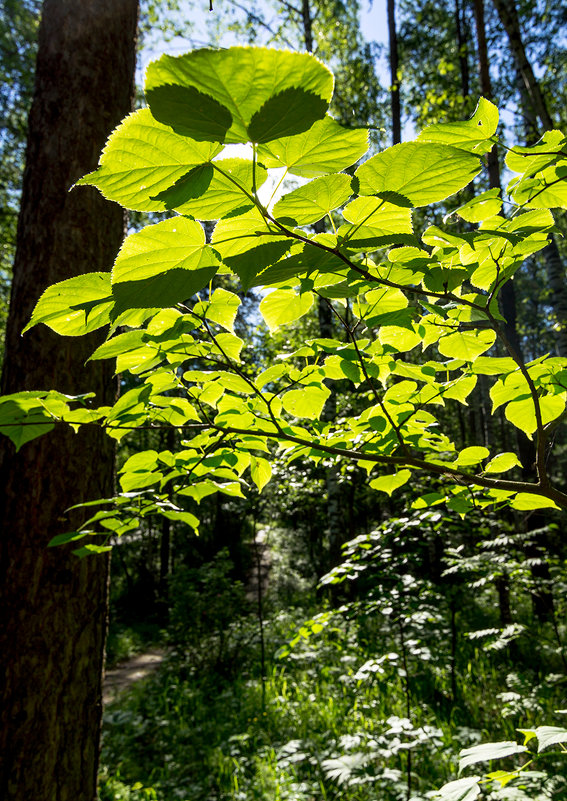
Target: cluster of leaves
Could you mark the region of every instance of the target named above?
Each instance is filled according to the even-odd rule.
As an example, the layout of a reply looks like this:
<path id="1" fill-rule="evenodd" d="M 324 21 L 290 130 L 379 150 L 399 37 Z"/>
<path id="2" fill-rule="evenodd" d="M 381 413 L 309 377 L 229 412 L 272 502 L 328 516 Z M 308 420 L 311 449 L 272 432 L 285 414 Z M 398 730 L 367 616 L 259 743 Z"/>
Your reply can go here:
<path id="1" fill-rule="evenodd" d="M 549 131 L 535 147 L 511 149 L 505 158 L 512 173 L 507 214 L 496 190 L 486 191 L 458 208 L 457 215 L 468 224 L 464 234 L 449 220 L 443 228 L 431 224 L 420 236 L 414 229 L 411 210 L 439 202 L 467 187 L 483 168 L 483 157 L 497 142 L 498 109 L 482 98 L 469 121 L 428 126 L 414 141 L 390 147 L 351 169 L 367 152 L 367 130 L 342 128 L 327 112 L 333 89 L 333 75 L 311 55 L 257 48 L 198 50 L 180 57 L 163 56 L 148 67 L 145 88 L 148 107 L 131 114 L 111 135 L 96 171 L 77 182 L 97 186 L 106 197 L 136 211 L 175 212 L 175 216 L 131 234 L 123 244 L 111 273 L 91 273 L 51 286 L 39 300 L 27 329 L 42 322 L 63 335 L 80 335 L 109 324 L 110 336 L 90 358 L 116 359 L 117 371 L 134 375 L 136 383 L 111 407 L 89 408 L 83 399 L 69 399 L 57 393 L 25 393 L 2 398 L 0 430 L 20 446 L 57 422 L 101 425 L 117 440 L 133 429 L 174 425 L 184 434 L 181 450 L 136 453 L 121 470 L 121 495 L 112 511 L 97 513 L 81 531 L 65 535 L 72 540 L 96 533 L 95 521 L 109 536 L 135 524 L 143 512 L 177 517 L 196 529 L 198 518 L 168 501 L 168 492 L 197 502 L 215 491 L 240 496 L 247 472 L 260 491 L 272 474 L 267 454 L 275 445 L 289 462 L 299 458 L 351 460 L 370 472 L 370 487 L 388 494 L 410 481 L 413 472 L 439 477 L 439 491 L 424 497 L 423 504 L 447 502 L 462 515 L 474 506 L 509 504 L 517 510 L 567 506 L 567 496 L 551 482 L 546 464 L 554 429 L 563 417 L 567 395 L 567 359 L 546 356 L 526 365 L 507 340 L 498 304 L 499 292 L 528 256 L 544 248 L 555 225 L 549 208 L 567 205 L 565 136 Z M 237 275 L 243 288 L 266 287 L 259 311 L 272 332 L 303 317 L 316 301 L 329 304 L 344 333 L 344 338 L 313 338 L 259 372 L 240 357 L 245 343 L 233 331 L 240 298 L 213 282 L 227 273 Z M 501 477 L 521 464 L 515 452 L 492 454 L 481 445 L 459 449 L 442 427 L 438 411 L 449 402 L 465 405 L 480 376 L 488 376 L 493 412 L 503 407 L 507 421 L 534 440 L 536 476 L 534 482 Z M 333 381 L 351 382 L 355 398 L 331 421 L 322 414 Z M 289 174 L 300 184 L 273 203 L 274 193 Z M 203 223 L 217 221 L 209 241 Z M 79 553 L 108 547 L 89 543 Z M 329 231 L 314 225 L 327 219 Z"/>
<path id="2" fill-rule="evenodd" d="M 512 741 L 505 741 L 474 746 L 461 751 L 459 765 L 460 772 L 473 765 L 517 756 L 523 754 L 531 758 L 508 770 L 501 769 L 489 772 L 482 776 L 476 775 L 455 780 L 444 785 L 435 797 L 447 801 L 472 801 L 481 795 L 483 789 L 498 791 L 508 786 L 518 788 L 512 797 L 528 798 L 540 788 L 542 778 L 547 778 L 545 772 L 538 771 L 536 763 L 541 754 L 552 746 L 559 746 L 562 753 L 566 753 L 567 729 L 554 726 L 541 726 L 534 729 L 523 729 L 519 730 L 523 737 L 523 744 Z M 546 779 L 546 797 L 558 797 L 559 793 L 564 792 L 564 782 L 560 776 L 556 780 Z M 537 742 L 536 750 L 530 752 L 528 746 Z"/>

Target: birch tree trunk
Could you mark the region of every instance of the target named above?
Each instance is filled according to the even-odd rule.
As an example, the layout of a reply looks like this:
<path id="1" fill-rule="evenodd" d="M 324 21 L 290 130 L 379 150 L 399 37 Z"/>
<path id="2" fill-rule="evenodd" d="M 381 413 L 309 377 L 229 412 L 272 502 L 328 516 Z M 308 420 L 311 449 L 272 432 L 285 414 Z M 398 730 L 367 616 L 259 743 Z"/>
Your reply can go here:
<path id="1" fill-rule="evenodd" d="M 108 559 L 97 557 L 80 560 L 66 548 L 46 549 L 53 535 L 73 529 L 81 516 L 64 512 L 71 504 L 113 494 L 113 448 L 102 432 L 82 430 L 78 435 L 60 429 L 23 446 L 18 453 L 7 439 L 0 440 L 0 516 L 2 531 L 0 538 L 0 684 L 2 688 L 0 714 L 0 797 L 5 801 L 92 801 L 96 796 L 104 645 L 107 621 Z M 100 403 L 112 402 L 116 393 L 111 369 L 96 362 L 85 369 L 85 361 L 101 337 L 60 338 L 43 325 L 22 337 L 20 333 L 42 291 L 50 284 L 89 271 L 109 270 L 123 237 L 125 219 L 121 208 L 106 201 L 92 188 L 68 190 L 81 175 L 95 168 L 106 137 L 132 107 L 138 0 L 45 0 L 40 30 L 34 98 L 29 119 L 27 151 L 1 392 L 55 388 L 71 395 L 92 389 Z"/>

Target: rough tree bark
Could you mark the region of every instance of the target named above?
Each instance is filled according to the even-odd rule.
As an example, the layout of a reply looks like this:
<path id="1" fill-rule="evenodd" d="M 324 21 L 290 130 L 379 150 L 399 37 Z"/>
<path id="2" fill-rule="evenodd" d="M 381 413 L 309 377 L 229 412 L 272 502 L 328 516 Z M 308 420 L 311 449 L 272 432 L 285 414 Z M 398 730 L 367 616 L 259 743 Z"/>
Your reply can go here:
<path id="1" fill-rule="evenodd" d="M 49 538 L 78 524 L 76 516 L 64 512 L 71 504 L 113 494 L 113 447 L 100 431 L 82 431 L 78 434 L 57 430 L 24 446 L 18 454 L 7 439 L 0 440 L 0 521 L 0 639 L 2 700 L 0 710 L 0 797 L 6 801 L 92 801 L 96 796 L 104 644 L 107 616 L 108 559 L 96 557 L 79 560 L 66 548 L 46 549 Z M 30 316 L 37 297 L 50 284 L 90 270 L 109 270 L 124 233 L 124 214 L 117 205 L 106 202 L 93 188 L 69 189 L 80 176 L 94 168 L 109 132 L 132 107 L 138 0 L 45 0 L 40 28 L 34 100 L 30 111 L 27 152 L 1 392 L 54 388 L 70 394 L 96 390 L 98 402 L 111 402 L 115 394 L 112 370 L 98 364 L 83 367 L 99 337 L 60 338 L 42 326 L 21 338 L 20 332 Z"/>

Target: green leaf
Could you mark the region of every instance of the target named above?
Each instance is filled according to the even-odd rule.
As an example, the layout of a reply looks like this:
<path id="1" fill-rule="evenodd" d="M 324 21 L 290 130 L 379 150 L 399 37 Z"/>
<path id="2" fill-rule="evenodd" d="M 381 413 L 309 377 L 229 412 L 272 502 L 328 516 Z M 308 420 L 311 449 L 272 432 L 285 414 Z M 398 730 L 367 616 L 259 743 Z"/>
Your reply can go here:
<path id="1" fill-rule="evenodd" d="M 518 493 L 512 501 L 510 501 L 510 506 L 515 509 L 521 511 L 526 511 L 543 508 L 559 508 L 551 499 L 530 493 Z"/>
<path id="2" fill-rule="evenodd" d="M 500 213 L 502 205 L 502 201 L 500 197 L 500 191 L 497 187 L 486 191 L 478 195 L 455 211 L 461 218 L 469 222 L 476 223 L 481 222 Z"/>
<path id="3" fill-rule="evenodd" d="M 378 334 L 379 341 L 384 345 L 388 345 L 400 352 L 405 352 L 411 350 L 423 341 L 420 333 L 413 330 L 395 325 L 385 325 L 380 327 Z"/>
<path id="4" fill-rule="evenodd" d="M 154 119 L 149 109 L 141 109 L 128 116 L 111 135 L 102 153 L 98 169 L 80 179 L 76 185 L 95 185 L 105 197 L 131 209 L 141 211 L 163 211 L 168 208 L 167 202 L 155 199 L 162 192 L 166 191 L 200 165 L 208 163 L 223 148 L 218 144 L 194 141 L 186 136 L 180 136 Z"/>
<path id="5" fill-rule="evenodd" d="M 455 465 L 459 467 L 466 467 L 478 464 L 489 456 L 489 451 L 487 448 L 479 446 L 474 446 L 463 449 L 458 455 Z"/>
<path id="6" fill-rule="evenodd" d="M 438 343 L 438 347 L 441 354 L 449 358 L 460 359 L 473 362 L 479 356 L 491 347 L 494 343 L 496 339 L 495 331 L 489 330 L 457 332 L 440 339 Z"/>
<path id="7" fill-rule="evenodd" d="M 186 300 L 209 283 L 221 265 L 213 249 L 206 244 L 204 230 L 198 222 L 181 217 L 175 217 L 147 227 L 127 237 L 117 257 L 112 273 L 112 290 L 116 303 L 115 314 L 134 308 L 164 308 Z"/>
<path id="8" fill-rule="evenodd" d="M 491 461 L 487 463 L 483 471 L 488 474 L 493 473 L 500 473 L 505 472 L 515 467 L 521 467 L 521 463 L 516 454 L 509 452 L 504 452 L 506 453 L 497 454 Z"/>
<path id="9" fill-rule="evenodd" d="M 542 726 L 536 728 L 535 732 L 538 739 L 538 753 L 540 753 L 551 746 L 563 743 L 567 743 L 567 729 L 563 728 L 548 726 Z"/>
<path id="10" fill-rule="evenodd" d="M 500 375 L 512 372 L 517 369 L 517 363 L 510 357 L 478 357 L 471 366 L 472 371 L 476 374 L 487 375 Z"/>
<path id="11" fill-rule="evenodd" d="M 199 49 L 177 57 L 165 55 L 150 64 L 146 73 L 145 90 L 149 106 L 155 118 L 182 134 L 196 139 L 230 143 L 251 141 L 262 142 L 307 131 L 315 121 L 325 116 L 333 88 L 333 75 L 311 55 L 274 49 L 233 47 L 225 50 Z"/>
<path id="12" fill-rule="evenodd" d="M 357 169 L 355 175 L 359 180 L 361 195 L 377 195 L 397 205 L 405 207 L 419 207 L 443 200 L 466 186 L 481 170 L 481 161 L 474 155 L 447 145 L 416 142 L 397 144 L 374 156 Z"/>
<path id="13" fill-rule="evenodd" d="M 31 398 L 27 401 L 19 397 L 22 393 L 0 398 L 0 433 L 8 437 L 14 443 L 17 452 L 26 443 L 52 430 L 54 426 L 53 418 L 38 401 Z"/>
<path id="14" fill-rule="evenodd" d="M 473 776 L 450 782 L 446 784 L 435 794 L 434 798 L 444 801 L 472 801 L 480 795 L 481 791 L 479 784 L 481 776 Z"/>
<path id="15" fill-rule="evenodd" d="M 158 200 L 163 201 L 168 209 L 174 209 L 183 214 L 192 216 L 200 220 L 217 220 L 237 211 L 247 211 L 255 205 L 251 198 L 254 177 L 256 182 L 256 188 L 260 188 L 267 178 L 267 171 L 260 165 L 253 166 L 253 161 L 237 158 L 219 160 L 194 168 L 168 189 L 155 196 Z"/>
<path id="16" fill-rule="evenodd" d="M 408 482 L 411 477 L 411 471 L 407 469 L 402 469 L 393 474 L 382 476 L 371 481 L 370 488 L 384 492 L 391 496 L 394 491 Z"/>
<path id="17" fill-rule="evenodd" d="M 221 219 L 217 224 L 212 235 L 212 246 L 220 255 L 224 263 L 239 276 L 244 289 L 248 289 L 258 274 L 264 269 L 278 260 L 292 246 L 292 239 L 283 235 L 274 226 L 270 226 L 256 209 L 245 214 L 234 218 Z"/>
<path id="18" fill-rule="evenodd" d="M 62 533 L 53 537 L 48 543 L 48 547 L 54 547 L 83 539 L 86 535 L 87 536 L 93 533 L 89 531 L 72 531 L 68 532 Z"/>
<path id="19" fill-rule="evenodd" d="M 73 550 L 73 554 L 79 558 L 83 558 L 90 555 L 103 553 L 112 551 L 112 546 L 104 545 L 99 545 L 88 543 L 80 548 Z"/>
<path id="20" fill-rule="evenodd" d="M 318 386 L 307 386 L 286 392 L 282 397 L 283 408 L 290 414 L 297 417 L 313 420 L 319 419 L 323 410 L 324 405 L 330 393 L 329 389 L 323 385 Z"/>
<path id="21" fill-rule="evenodd" d="M 282 325 L 288 324 L 297 320 L 306 314 L 312 308 L 314 297 L 312 293 L 308 292 L 300 294 L 296 294 L 294 290 L 275 290 L 264 297 L 260 304 L 259 308 L 262 315 L 271 332 L 275 331 Z"/>
<path id="22" fill-rule="evenodd" d="M 397 324 L 399 321 L 399 312 L 405 312 L 409 304 L 407 299 L 401 290 L 386 287 L 367 292 L 365 296 L 366 303 L 354 304 L 353 312 L 364 321 L 368 327 L 372 327 L 383 324 Z"/>
<path id="23" fill-rule="evenodd" d="M 202 303 L 203 313 L 206 319 L 217 323 L 230 332 L 234 334 L 234 325 L 240 304 L 240 300 L 238 296 L 231 292 L 219 287 L 214 292 L 209 303 Z M 199 303 L 194 309 L 195 313 L 201 314 L 201 307 Z"/>
<path id="24" fill-rule="evenodd" d="M 537 426 L 534 403 L 531 397 L 527 397 L 521 400 L 509 402 L 505 410 L 505 416 L 512 424 L 523 431 L 530 437 L 536 430 Z M 542 424 L 545 425 L 560 416 L 565 411 L 565 393 L 558 395 L 548 395 L 540 398 L 539 402 L 542 420 Z"/>
<path id="25" fill-rule="evenodd" d="M 499 119 L 499 113 L 497 107 L 489 101 L 481 97 L 473 115 L 468 121 L 435 124 L 427 127 L 417 136 L 417 141 L 447 144 L 471 152 L 483 154 L 489 151 L 494 143 L 488 140 L 496 133 Z"/>
<path id="26" fill-rule="evenodd" d="M 22 333 L 24 333 L 39 323 L 43 323 L 60 335 L 69 336 L 79 336 L 95 330 L 110 322 L 110 314 L 114 304 L 111 292 L 110 273 L 100 272 L 93 272 L 71 278 L 52 285 L 46 289 L 38 301 L 29 322 Z"/>
<path id="27" fill-rule="evenodd" d="M 308 131 L 295 136 L 276 139 L 259 147 L 258 156 L 261 162 L 268 168 L 286 167 L 291 174 L 307 178 L 313 178 L 340 171 L 352 165 L 364 155 L 368 148 L 368 133 L 366 129 L 345 129 L 329 116 L 315 122 Z"/>
<path id="28" fill-rule="evenodd" d="M 471 765 L 479 763 L 477 762 L 489 761 L 515 755 L 526 752 L 526 747 L 513 741 L 505 741 L 494 743 L 487 743 L 475 746 L 460 751 L 459 772 Z"/>
<path id="29" fill-rule="evenodd" d="M 250 466 L 251 476 L 260 493 L 269 481 L 270 481 L 272 474 L 270 463 L 265 459 L 261 457 L 252 456 Z"/>
<path id="30" fill-rule="evenodd" d="M 531 176 L 557 161 L 561 151 L 566 145 L 566 136 L 558 130 L 545 132 L 540 140 L 534 145 L 526 147 L 515 146 L 507 152 L 505 161 L 508 168 L 513 172 Z"/>
<path id="31" fill-rule="evenodd" d="M 340 207 L 348 200 L 352 193 L 351 185 L 352 177 L 344 174 L 335 174 L 318 178 L 283 196 L 275 205 L 273 211 L 273 216 L 281 220 L 284 224 L 299 225 L 305 225 L 317 222 L 331 211 Z"/>
<path id="32" fill-rule="evenodd" d="M 368 197 L 358 197 L 346 206 L 343 212 L 344 219 L 353 224 L 349 226 L 340 226 L 339 233 L 341 246 L 366 250 L 372 250 L 390 244 L 395 244 L 406 241 L 413 242 L 413 231 L 411 209 L 403 208 L 378 198 Z"/>
<path id="33" fill-rule="evenodd" d="M 62 420 L 69 412 L 69 403 L 73 401 L 82 401 L 87 398 L 92 397 L 92 393 L 77 396 L 65 395 L 56 391 L 24 391 L 0 397 L 0 432 L 12 440 L 17 451 L 26 443 L 52 430 L 54 426 L 54 421 Z"/>

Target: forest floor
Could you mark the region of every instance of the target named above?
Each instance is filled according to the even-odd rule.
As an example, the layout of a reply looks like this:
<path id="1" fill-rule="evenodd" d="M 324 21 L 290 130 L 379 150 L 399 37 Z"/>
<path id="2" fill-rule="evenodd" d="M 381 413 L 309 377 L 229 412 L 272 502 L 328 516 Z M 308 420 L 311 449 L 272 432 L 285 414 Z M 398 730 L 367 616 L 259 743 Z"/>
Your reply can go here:
<path id="1" fill-rule="evenodd" d="M 119 695 L 137 682 L 147 677 L 161 665 L 166 654 L 165 649 L 153 648 L 145 652 L 132 657 L 119 664 L 114 668 L 106 671 L 104 680 L 103 697 L 104 705 L 116 700 Z"/>

